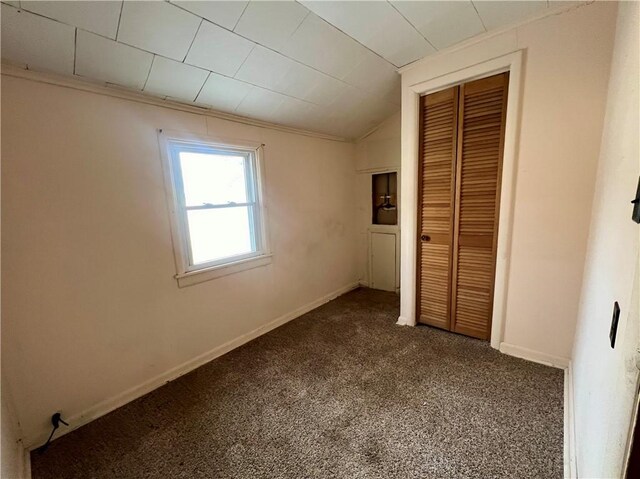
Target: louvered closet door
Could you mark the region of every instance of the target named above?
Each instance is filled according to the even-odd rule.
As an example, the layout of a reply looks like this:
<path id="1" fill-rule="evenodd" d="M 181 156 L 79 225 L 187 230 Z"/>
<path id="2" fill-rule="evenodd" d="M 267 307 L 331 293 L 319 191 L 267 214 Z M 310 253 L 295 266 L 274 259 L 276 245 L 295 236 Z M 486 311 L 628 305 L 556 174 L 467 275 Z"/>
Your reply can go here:
<path id="1" fill-rule="evenodd" d="M 483 339 L 490 338 L 499 209 L 499 200 L 508 78 L 508 73 L 498 75 L 467 83 L 460 87 L 457 157 L 457 173 L 453 267 L 452 316 L 453 322 L 451 331 Z"/>
<path id="2" fill-rule="evenodd" d="M 451 267 L 452 263 L 454 197 L 455 193 L 456 138 L 458 102 L 458 86 L 421 98 L 420 119 L 419 180 L 418 230 L 420 234 L 418 241 L 418 266 L 417 317 L 419 322 L 450 330 Z"/>

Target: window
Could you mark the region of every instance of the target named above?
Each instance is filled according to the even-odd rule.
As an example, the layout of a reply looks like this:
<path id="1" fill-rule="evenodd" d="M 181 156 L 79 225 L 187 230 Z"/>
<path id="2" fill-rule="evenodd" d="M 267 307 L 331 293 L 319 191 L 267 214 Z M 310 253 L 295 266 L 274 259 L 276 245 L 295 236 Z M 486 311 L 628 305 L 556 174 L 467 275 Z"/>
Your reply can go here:
<path id="1" fill-rule="evenodd" d="M 166 154 L 165 169 L 168 174 L 166 180 L 170 195 L 172 211 L 172 224 L 178 271 L 177 278 L 181 286 L 264 264 L 269 257 L 264 226 L 265 219 L 261 201 L 260 162 L 261 145 L 228 143 L 160 133 L 160 137 Z M 208 273 L 207 277 L 193 278 L 194 274 Z"/>

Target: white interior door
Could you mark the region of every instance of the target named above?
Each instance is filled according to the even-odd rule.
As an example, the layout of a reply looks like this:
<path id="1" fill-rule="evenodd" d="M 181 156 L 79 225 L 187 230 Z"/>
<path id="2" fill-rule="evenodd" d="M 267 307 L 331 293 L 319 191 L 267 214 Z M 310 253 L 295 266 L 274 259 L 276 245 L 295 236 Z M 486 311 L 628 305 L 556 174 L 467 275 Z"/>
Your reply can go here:
<path id="1" fill-rule="evenodd" d="M 396 292 L 396 235 L 389 233 L 371 233 L 371 279 L 370 288 Z"/>

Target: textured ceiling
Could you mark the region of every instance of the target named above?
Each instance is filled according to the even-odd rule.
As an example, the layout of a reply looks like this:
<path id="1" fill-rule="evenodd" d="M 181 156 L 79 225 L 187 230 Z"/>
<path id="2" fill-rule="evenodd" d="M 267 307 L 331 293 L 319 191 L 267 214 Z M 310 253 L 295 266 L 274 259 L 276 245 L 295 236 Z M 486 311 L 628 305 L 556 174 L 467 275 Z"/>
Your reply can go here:
<path id="1" fill-rule="evenodd" d="M 338 2 L 316 1 L 220 1 L 24 1 L 2 1 L 2 57 L 32 69 L 82 77 L 171 99 L 248 117 L 349 138 L 359 137 L 400 109 L 400 82 L 397 68 L 478 34 L 519 20 L 549 8 L 548 1 L 432 1 L 414 2 L 398 1 Z"/>

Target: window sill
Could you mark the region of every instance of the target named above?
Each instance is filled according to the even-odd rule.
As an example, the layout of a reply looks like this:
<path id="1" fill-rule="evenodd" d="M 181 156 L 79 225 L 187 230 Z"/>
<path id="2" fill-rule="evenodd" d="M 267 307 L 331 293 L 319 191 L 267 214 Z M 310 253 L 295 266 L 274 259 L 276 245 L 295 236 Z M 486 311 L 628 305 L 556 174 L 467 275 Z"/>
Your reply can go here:
<path id="1" fill-rule="evenodd" d="M 231 274 L 267 265 L 272 262 L 272 255 L 268 254 L 241 260 L 221 265 L 210 267 L 175 275 L 179 287 L 182 288 Z"/>

